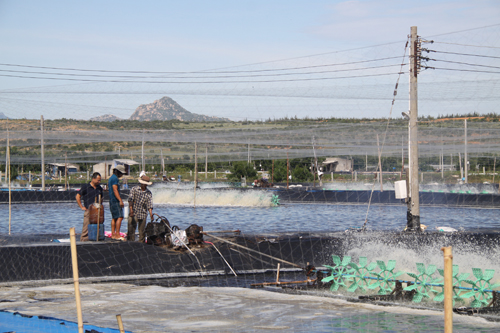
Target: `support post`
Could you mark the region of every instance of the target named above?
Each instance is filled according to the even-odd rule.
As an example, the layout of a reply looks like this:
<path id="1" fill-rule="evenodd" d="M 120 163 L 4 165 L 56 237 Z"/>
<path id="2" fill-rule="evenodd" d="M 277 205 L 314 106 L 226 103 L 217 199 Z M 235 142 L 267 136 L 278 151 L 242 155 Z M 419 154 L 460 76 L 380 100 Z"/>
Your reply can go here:
<path id="1" fill-rule="evenodd" d="M 195 167 L 194 178 L 194 207 L 196 207 L 196 197 L 197 179 L 198 170 L 197 157 L 197 143 L 195 142 L 195 161 L 194 165 L 195 163 L 194 169 Z"/>
<path id="2" fill-rule="evenodd" d="M 496 156 L 494 157 L 493 170 L 493 178 L 492 183 L 496 182 L 495 181 L 496 164 Z"/>
<path id="3" fill-rule="evenodd" d="M 121 314 L 120 314 L 116 315 L 116 316 L 119 328 L 120 333 L 125 333 L 125 332 L 121 316 Z"/>
<path id="4" fill-rule="evenodd" d="M 377 133 L 377 141 L 378 157 L 378 161 L 379 177 L 380 187 L 380 191 L 383 192 L 383 181 L 381 161 L 381 152 L 379 144 L 379 136 Z"/>
<path id="5" fill-rule="evenodd" d="M 10 155 L 10 138 L 8 124 L 8 118 L 7 121 L 7 137 L 6 158 L 6 180 L 8 183 L 9 206 L 9 235 L 11 235 L 11 225 L 12 209 L 11 211 L 12 206 L 12 202 L 11 181 L 11 176 Z"/>
<path id="6" fill-rule="evenodd" d="M 452 247 L 451 246 L 447 247 L 442 247 L 440 251 L 443 251 L 444 259 L 444 333 L 452 333 L 453 329 L 453 268 L 453 264 Z"/>
<path id="7" fill-rule="evenodd" d="M 78 267 L 77 254 L 75 234 L 75 228 L 70 228 L 70 239 L 71 251 L 72 261 L 73 275 L 75 294 L 76 306 L 77 310 L 78 330 L 79 333 L 83 333 L 84 331 L 82 312 L 81 303 L 81 298 L 79 286 L 79 276 Z"/>
<path id="8" fill-rule="evenodd" d="M 467 119 L 464 120 L 464 121 L 465 141 L 464 139 L 465 144 L 464 159 L 464 163 L 465 179 L 465 183 L 468 183 L 468 174 L 469 168 L 468 169 L 469 164 L 468 161 L 467 142 Z"/>
<path id="9" fill-rule="evenodd" d="M 206 145 L 205 158 L 205 179 L 207 179 L 208 175 L 208 145 Z"/>
<path id="10" fill-rule="evenodd" d="M 288 151 L 287 153 L 287 172 L 286 176 L 287 182 L 287 191 L 289 188 L 289 164 Z"/>
<path id="11" fill-rule="evenodd" d="M 41 190 L 44 191 L 45 191 L 45 172 L 44 153 L 44 119 L 42 114 L 40 123 L 41 129 L 41 175 L 42 183 Z"/>
<path id="12" fill-rule="evenodd" d="M 420 223 L 419 194 L 419 183 L 418 174 L 419 170 L 418 163 L 418 129 L 417 125 L 418 115 L 418 83 L 417 79 L 418 71 L 419 44 L 417 32 L 417 26 L 411 27 L 410 48 L 410 62 L 409 71 L 410 79 L 409 106 L 410 120 L 409 124 L 410 128 L 410 164 L 411 210 L 407 222 L 407 230 L 421 232 Z"/>
<path id="13" fill-rule="evenodd" d="M 460 180 L 463 181 L 463 177 L 464 179 L 462 164 L 461 154 L 459 151 L 458 155 L 459 153 L 459 160 L 460 176 Z"/>
<path id="14" fill-rule="evenodd" d="M 272 176 L 271 183 L 274 183 L 274 158 L 272 161 L 272 173 L 271 178 Z"/>
<path id="15" fill-rule="evenodd" d="M 142 167 L 142 171 L 146 171 L 145 169 L 145 165 L 144 148 L 144 129 L 143 131 L 142 142 L 141 151 Z"/>

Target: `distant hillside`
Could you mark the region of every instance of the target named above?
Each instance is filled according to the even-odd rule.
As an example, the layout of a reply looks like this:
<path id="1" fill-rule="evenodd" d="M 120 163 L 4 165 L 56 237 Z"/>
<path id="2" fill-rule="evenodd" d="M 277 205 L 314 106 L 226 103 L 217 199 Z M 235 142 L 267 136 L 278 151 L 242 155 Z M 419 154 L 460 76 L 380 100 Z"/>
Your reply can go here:
<path id="1" fill-rule="evenodd" d="M 4 113 L 0 112 L 0 119 L 7 119 L 8 118 Z"/>
<path id="2" fill-rule="evenodd" d="M 110 114 L 106 114 L 106 115 L 95 117 L 90 119 L 90 121 L 94 121 L 109 122 L 117 120 L 122 120 L 122 119 L 114 115 Z"/>
<path id="3" fill-rule="evenodd" d="M 158 120 L 162 121 L 169 120 L 192 121 L 230 121 L 226 118 L 212 117 L 189 112 L 172 99 L 168 97 L 164 97 L 149 104 L 140 105 L 135 111 L 129 119 L 130 120 L 149 121 Z"/>

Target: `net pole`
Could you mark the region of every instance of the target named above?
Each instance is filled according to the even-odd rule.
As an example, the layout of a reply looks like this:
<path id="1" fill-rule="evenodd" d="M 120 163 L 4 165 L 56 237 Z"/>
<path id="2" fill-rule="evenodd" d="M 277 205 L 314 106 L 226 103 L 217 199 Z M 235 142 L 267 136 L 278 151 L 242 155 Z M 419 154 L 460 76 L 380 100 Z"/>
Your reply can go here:
<path id="1" fill-rule="evenodd" d="M 142 142 L 141 151 L 142 167 L 142 171 L 147 171 L 145 170 L 145 166 L 144 149 L 144 129 L 143 131 Z"/>
<path id="2" fill-rule="evenodd" d="M 453 329 L 453 271 L 452 273 L 453 267 L 452 268 L 453 263 L 452 248 L 451 246 L 448 247 L 442 247 L 440 251 L 443 251 L 444 261 L 444 333 L 452 333 Z"/>
<path id="3" fill-rule="evenodd" d="M 207 179 L 208 175 L 208 145 L 206 145 L 205 154 L 205 180 Z"/>
<path id="4" fill-rule="evenodd" d="M 287 182 L 287 191 L 289 188 L 289 162 L 288 151 L 287 153 L 287 172 L 286 176 Z"/>
<path id="5" fill-rule="evenodd" d="M 378 159 L 379 179 L 380 187 L 380 191 L 383 192 L 382 168 L 381 163 L 381 152 L 379 142 L 379 135 L 377 134 L 377 141 Z"/>
<path id="6" fill-rule="evenodd" d="M 7 162 L 6 171 L 7 171 L 6 175 L 6 179 L 8 183 L 9 204 L 9 235 L 11 235 L 11 224 L 12 210 L 11 212 L 12 204 L 11 182 L 10 159 L 10 139 L 8 123 L 8 117 L 7 120 L 7 145 L 6 150 Z"/>
<path id="7" fill-rule="evenodd" d="M 272 161 L 272 181 L 270 182 L 274 183 L 274 158 Z"/>
<path id="8" fill-rule="evenodd" d="M 467 141 L 467 119 L 464 119 L 464 131 L 465 141 L 465 145 L 464 150 L 465 148 L 464 155 L 464 162 L 465 178 L 465 182 L 467 185 L 468 181 L 468 164 L 469 166 L 468 160 Z"/>
<path id="9" fill-rule="evenodd" d="M 73 275 L 75 294 L 75 298 L 77 310 L 78 330 L 79 333 L 83 333 L 84 331 L 82 312 L 81 303 L 81 297 L 79 287 L 79 276 L 78 267 L 77 254 L 75 234 L 75 227 L 70 228 L 70 235 L 71 255 L 72 259 Z"/>
<path id="10" fill-rule="evenodd" d="M 494 157 L 493 172 L 493 178 L 492 183 L 496 182 L 495 181 L 495 174 L 496 170 L 495 172 L 496 166 L 496 156 Z"/>
<path id="11" fill-rule="evenodd" d="M 197 178 L 197 171 L 198 167 L 197 160 L 197 142 L 195 142 L 195 154 L 194 156 L 195 160 L 195 164 L 194 169 L 195 167 L 194 178 L 194 207 L 196 207 L 196 196 Z"/>
<path id="12" fill-rule="evenodd" d="M 40 123 L 41 131 L 41 161 L 42 185 L 41 190 L 44 191 L 45 191 L 45 176 L 44 153 L 44 119 L 42 114 Z"/>

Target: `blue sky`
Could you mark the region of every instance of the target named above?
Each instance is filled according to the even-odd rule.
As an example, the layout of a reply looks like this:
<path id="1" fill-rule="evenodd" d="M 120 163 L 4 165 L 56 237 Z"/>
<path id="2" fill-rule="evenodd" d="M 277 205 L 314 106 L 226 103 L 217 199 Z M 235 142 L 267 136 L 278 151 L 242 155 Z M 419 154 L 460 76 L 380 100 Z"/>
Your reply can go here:
<path id="1" fill-rule="evenodd" d="M 419 35 L 428 36 L 500 23 L 500 0 L 451 1 L 445 0 L 423 1 L 295 1 L 291 0 L 263 1 L 24 1 L 0 0 L 0 63 L 69 68 L 139 71 L 196 71 L 264 62 L 343 50 L 406 40 L 411 25 L 419 26 Z M 0 77 L 0 91 L 59 85 L 74 85 L 75 82 Z M 107 104 L 102 97 L 93 99 L 93 104 Z M 132 112 L 139 100 L 130 100 Z M 50 107 L 43 107 L 40 112 L 50 112 Z M 189 104 L 195 109 L 202 101 Z M 146 103 L 151 97 L 144 97 L 139 101 Z M 38 117 L 38 113 L 34 112 L 27 117 Z M 241 110 L 238 117 L 245 117 Z M 69 101 L 59 100 L 63 104 Z"/>

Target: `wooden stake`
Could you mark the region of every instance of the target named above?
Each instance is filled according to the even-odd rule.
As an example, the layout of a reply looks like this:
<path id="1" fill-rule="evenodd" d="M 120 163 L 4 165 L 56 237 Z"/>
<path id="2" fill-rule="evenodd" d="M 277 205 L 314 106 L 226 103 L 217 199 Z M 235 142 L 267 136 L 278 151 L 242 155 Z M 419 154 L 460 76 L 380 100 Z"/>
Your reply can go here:
<path id="1" fill-rule="evenodd" d="M 280 263 L 278 263 L 277 266 L 277 274 L 276 283 L 280 284 L 278 283 L 280 283 L 279 279 L 280 271 Z"/>
<path id="2" fill-rule="evenodd" d="M 71 251 L 72 261 L 73 275 L 75 294 L 76 305 L 77 309 L 78 327 L 78 332 L 83 333 L 84 331 L 81 303 L 81 297 L 79 287 L 79 277 L 78 268 L 77 253 L 75 235 L 75 228 L 70 228 L 70 239 Z"/>
<path id="3" fill-rule="evenodd" d="M 452 246 L 448 247 L 442 247 L 440 251 L 443 251 L 444 259 L 444 333 L 451 333 L 453 330 L 453 323 L 452 319 L 453 311 L 453 277 Z"/>
<path id="4" fill-rule="evenodd" d="M 116 316 L 119 328 L 120 333 L 125 333 L 125 332 L 121 316 L 121 314 L 120 314 L 116 315 Z"/>

